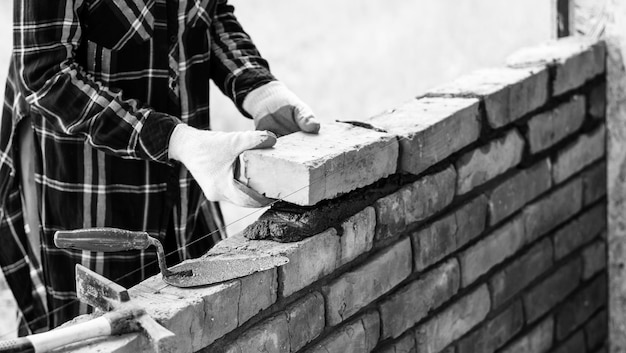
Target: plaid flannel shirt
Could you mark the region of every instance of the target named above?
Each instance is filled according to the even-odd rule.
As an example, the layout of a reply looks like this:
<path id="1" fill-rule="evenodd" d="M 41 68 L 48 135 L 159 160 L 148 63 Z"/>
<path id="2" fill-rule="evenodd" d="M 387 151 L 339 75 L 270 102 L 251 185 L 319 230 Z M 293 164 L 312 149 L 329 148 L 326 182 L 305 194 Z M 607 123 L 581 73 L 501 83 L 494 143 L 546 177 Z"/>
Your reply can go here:
<path id="1" fill-rule="evenodd" d="M 166 252 L 176 250 L 168 261 L 178 261 L 203 254 L 221 235 L 200 239 L 214 231 L 223 231 L 218 205 L 206 200 L 186 169 L 168 159 L 168 142 L 173 128 L 182 121 L 199 128 L 209 129 L 209 77 L 240 107 L 248 91 L 274 79 L 267 65 L 233 15 L 233 8 L 223 0 L 14 0 L 14 46 L 0 129 L 0 264 L 31 332 L 53 327 L 87 310 L 75 300 L 74 265 L 80 263 L 125 286 L 130 286 L 159 271 L 153 249 L 105 254 L 55 248 L 52 236 L 56 230 L 106 226 L 145 231 L 164 242 Z M 16 131 L 19 121 L 30 116 L 35 136 L 35 176 L 39 206 L 41 249 L 30 249 L 25 228 L 21 196 Z M 37 263 L 32 251 L 41 251 L 42 264 Z"/>

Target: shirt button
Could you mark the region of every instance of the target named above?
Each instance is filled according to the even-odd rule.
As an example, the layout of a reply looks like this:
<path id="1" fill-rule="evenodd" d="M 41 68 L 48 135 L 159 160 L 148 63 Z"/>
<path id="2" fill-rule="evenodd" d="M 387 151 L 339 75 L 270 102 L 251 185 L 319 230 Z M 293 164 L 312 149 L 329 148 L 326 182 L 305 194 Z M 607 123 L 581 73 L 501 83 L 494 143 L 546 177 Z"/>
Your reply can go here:
<path id="1" fill-rule="evenodd" d="M 171 36 L 170 37 L 170 42 L 173 43 L 171 44 L 176 43 L 177 39 L 177 37 L 173 35 Z"/>

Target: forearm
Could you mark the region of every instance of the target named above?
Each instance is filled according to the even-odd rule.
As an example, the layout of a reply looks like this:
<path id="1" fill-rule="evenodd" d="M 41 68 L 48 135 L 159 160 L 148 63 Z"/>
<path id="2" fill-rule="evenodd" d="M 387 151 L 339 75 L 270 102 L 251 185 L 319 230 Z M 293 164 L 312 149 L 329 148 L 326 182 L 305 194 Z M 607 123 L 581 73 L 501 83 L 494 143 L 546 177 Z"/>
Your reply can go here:
<path id="1" fill-rule="evenodd" d="M 240 25 L 234 14 L 234 8 L 224 0 L 218 0 L 215 13 L 211 26 L 212 55 L 211 66 L 211 77 L 219 88 L 229 97 L 244 114 L 249 115 L 242 109 L 243 101 L 249 92 L 262 85 L 275 80 L 270 71 L 267 61 L 263 58 L 250 38 Z"/>

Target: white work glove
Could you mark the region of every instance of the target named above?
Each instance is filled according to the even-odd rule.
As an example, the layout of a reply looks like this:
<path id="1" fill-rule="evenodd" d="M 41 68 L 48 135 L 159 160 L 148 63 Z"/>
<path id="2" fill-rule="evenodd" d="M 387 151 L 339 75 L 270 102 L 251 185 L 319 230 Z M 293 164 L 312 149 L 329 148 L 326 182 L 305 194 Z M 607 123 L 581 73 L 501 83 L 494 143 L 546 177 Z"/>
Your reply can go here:
<path id="1" fill-rule="evenodd" d="M 219 132 L 196 129 L 185 124 L 180 124 L 175 127 L 169 142 L 169 158 L 182 162 L 192 175 L 204 193 L 207 199 L 213 201 L 225 201 L 244 207 L 264 207 L 273 201 L 265 197 L 259 193 L 234 179 L 234 167 L 239 155 L 246 150 L 271 147 L 276 143 L 276 137 L 269 131 Z"/>
<path id="2" fill-rule="evenodd" d="M 311 109 L 290 90 L 283 83 L 276 81 L 272 81 L 251 91 L 244 100 L 243 105 L 243 109 L 253 117 L 256 130 L 267 130 L 273 132 L 280 137 L 297 131 L 302 131 L 310 133 L 317 133 L 320 128 L 320 123 L 315 117 Z"/>

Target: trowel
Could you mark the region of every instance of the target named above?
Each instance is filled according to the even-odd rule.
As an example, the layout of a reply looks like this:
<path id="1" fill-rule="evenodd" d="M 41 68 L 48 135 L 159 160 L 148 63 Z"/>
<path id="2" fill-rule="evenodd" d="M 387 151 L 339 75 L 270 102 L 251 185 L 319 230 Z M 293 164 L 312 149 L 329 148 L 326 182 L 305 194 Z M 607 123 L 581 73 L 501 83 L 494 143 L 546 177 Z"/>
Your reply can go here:
<path id="1" fill-rule="evenodd" d="M 288 257 L 277 255 L 263 255 L 231 258 L 223 257 L 205 257 L 201 259 L 186 261 L 168 270 L 165 260 L 165 254 L 161 243 L 156 239 L 150 236 L 145 232 L 111 228 L 89 228 L 67 231 L 57 231 L 54 236 L 55 245 L 60 248 L 70 248 L 89 251 L 106 252 L 113 252 L 131 250 L 143 250 L 152 245 L 156 247 L 158 262 L 164 282 L 177 287 L 194 287 L 215 284 L 281 266 L 289 262 Z"/>

